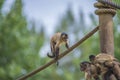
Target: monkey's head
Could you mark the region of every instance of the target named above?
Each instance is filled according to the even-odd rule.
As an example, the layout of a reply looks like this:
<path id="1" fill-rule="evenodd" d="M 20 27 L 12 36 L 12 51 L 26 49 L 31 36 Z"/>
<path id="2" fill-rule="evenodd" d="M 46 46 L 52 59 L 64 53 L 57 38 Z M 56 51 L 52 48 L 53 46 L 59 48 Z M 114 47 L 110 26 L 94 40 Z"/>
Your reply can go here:
<path id="1" fill-rule="evenodd" d="M 90 55 L 89 58 L 90 61 L 93 62 L 95 61 L 95 55 Z"/>
<path id="2" fill-rule="evenodd" d="M 68 35 L 67 34 L 63 32 L 62 34 L 61 32 L 61 37 L 62 41 L 66 41 L 64 42 L 68 41 Z"/>
<path id="3" fill-rule="evenodd" d="M 80 70 L 82 71 L 86 71 L 86 70 L 90 65 L 91 63 L 87 61 L 84 61 L 80 63 Z"/>

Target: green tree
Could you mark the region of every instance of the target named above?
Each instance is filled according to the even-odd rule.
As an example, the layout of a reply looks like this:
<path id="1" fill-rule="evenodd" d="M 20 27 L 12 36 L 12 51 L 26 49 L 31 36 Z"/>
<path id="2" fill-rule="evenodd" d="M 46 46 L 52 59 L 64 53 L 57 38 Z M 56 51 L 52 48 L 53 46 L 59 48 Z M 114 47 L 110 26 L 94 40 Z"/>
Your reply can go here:
<path id="1" fill-rule="evenodd" d="M 44 58 L 39 55 L 39 52 L 44 43 L 45 40 L 44 27 L 45 26 L 41 25 L 41 28 L 37 33 L 36 28 L 35 21 L 27 22 L 23 12 L 23 4 L 21 0 L 15 0 L 15 1 L 11 8 L 10 12 L 3 16 L 1 12 L 2 6 L 5 0 L 1 0 L 0 3 L 0 80 L 12 80 L 24 75 L 38 67 L 45 64 L 45 63 L 49 62 L 50 58 Z M 88 60 L 88 56 L 91 54 L 98 54 L 99 52 L 99 37 L 98 33 L 97 33 L 87 40 L 81 45 L 70 54 L 60 60 L 60 66 L 57 67 L 56 64 L 37 74 L 29 78 L 28 80 L 79 80 L 84 79 L 84 75 L 80 72 L 79 67 L 79 63 L 84 60 Z M 76 19 L 74 15 L 70 6 L 68 6 L 68 9 L 64 15 L 61 15 L 61 19 L 60 17 L 58 24 L 56 26 L 56 30 L 55 32 L 59 31 L 62 32 L 66 32 L 69 34 L 70 40 L 70 46 L 76 42 L 87 33 L 91 31 L 98 23 L 98 19 L 95 17 L 96 15 L 90 13 L 89 16 L 91 20 L 91 24 L 87 25 L 85 22 L 85 18 L 84 14 L 82 10 L 80 10 L 79 14 L 80 14 L 78 19 Z M 120 33 L 118 27 L 120 24 L 117 16 L 114 20 L 115 28 L 114 26 L 115 48 L 115 56 L 119 59 L 120 53 L 119 55 L 120 49 L 119 51 L 120 45 L 119 47 L 120 41 L 119 43 L 120 37 L 119 38 Z M 65 50 L 65 48 L 64 47 L 61 51 Z"/>
<path id="2" fill-rule="evenodd" d="M 39 51 L 42 46 L 44 42 L 44 32 L 40 31 L 41 32 L 37 32 L 35 31 L 35 27 L 32 23 L 32 29 L 29 30 L 27 26 L 27 22 L 25 16 L 23 14 L 23 7 L 22 9 L 23 4 L 21 0 L 15 0 L 15 1 L 12 6 L 10 12 L 8 12 L 4 17 L 3 14 L 0 14 L 0 79 L 3 80 L 11 80 L 15 79 L 39 66 L 41 65 L 40 60 L 41 60 L 39 55 Z M 1 6 L 3 3 L 2 1 L 6 2 L 3 0 L 1 0 L 0 6 L 0 10 L 2 9 Z M 34 77 L 35 80 L 38 77 Z"/>

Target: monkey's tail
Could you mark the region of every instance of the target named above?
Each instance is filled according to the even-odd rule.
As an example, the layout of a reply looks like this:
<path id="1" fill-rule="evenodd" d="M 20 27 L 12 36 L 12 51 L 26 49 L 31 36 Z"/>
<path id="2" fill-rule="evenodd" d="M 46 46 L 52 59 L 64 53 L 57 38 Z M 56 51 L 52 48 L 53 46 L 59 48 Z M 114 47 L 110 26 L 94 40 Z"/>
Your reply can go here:
<path id="1" fill-rule="evenodd" d="M 47 52 L 47 56 L 50 58 L 56 58 L 54 59 L 58 61 L 56 61 L 57 67 L 59 65 L 58 56 L 57 58 L 55 54 L 51 55 L 48 53 Z"/>
<path id="2" fill-rule="evenodd" d="M 53 54 L 54 55 L 50 55 L 48 52 L 47 55 L 49 58 L 54 58 L 56 56 Z"/>

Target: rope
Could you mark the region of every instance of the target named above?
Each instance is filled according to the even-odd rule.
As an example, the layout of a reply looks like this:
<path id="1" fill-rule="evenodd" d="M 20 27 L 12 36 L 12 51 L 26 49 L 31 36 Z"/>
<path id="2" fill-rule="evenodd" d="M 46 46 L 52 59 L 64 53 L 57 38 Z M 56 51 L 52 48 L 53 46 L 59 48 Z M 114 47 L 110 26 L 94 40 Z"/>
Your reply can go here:
<path id="1" fill-rule="evenodd" d="M 97 0 L 97 1 L 102 3 L 105 4 L 109 5 L 115 8 L 120 9 L 120 6 L 119 5 L 107 0 Z"/>
<path id="2" fill-rule="evenodd" d="M 97 27 L 94 29 L 85 36 L 79 41 L 72 46 L 68 49 L 59 55 L 58 59 L 60 59 L 66 55 L 78 46 L 82 43 L 87 39 L 93 35 L 94 33 L 98 31 L 99 27 Z M 29 77 L 30 77 L 43 70 L 51 65 L 57 61 L 54 59 L 44 65 L 38 68 L 27 74 L 26 75 L 19 78 L 16 80 L 24 80 L 28 78 Z"/>
<path id="3" fill-rule="evenodd" d="M 116 10 L 115 9 L 111 9 L 101 8 L 103 9 L 99 9 L 95 11 L 95 14 L 99 15 L 102 14 L 112 14 L 114 16 L 116 14 Z"/>

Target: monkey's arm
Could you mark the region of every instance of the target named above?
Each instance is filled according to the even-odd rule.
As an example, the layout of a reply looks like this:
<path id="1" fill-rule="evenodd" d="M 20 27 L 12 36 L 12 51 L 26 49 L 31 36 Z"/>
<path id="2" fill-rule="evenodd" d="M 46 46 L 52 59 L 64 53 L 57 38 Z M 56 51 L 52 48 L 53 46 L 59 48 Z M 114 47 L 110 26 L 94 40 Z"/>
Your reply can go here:
<path id="1" fill-rule="evenodd" d="M 68 50 L 69 46 L 67 42 L 65 45 Z"/>
<path id="2" fill-rule="evenodd" d="M 92 77 L 91 76 L 89 73 L 90 72 L 85 72 L 85 80 L 91 80 Z"/>
<path id="3" fill-rule="evenodd" d="M 65 44 L 65 45 L 68 50 L 69 46 L 69 40 L 68 38 Z"/>

